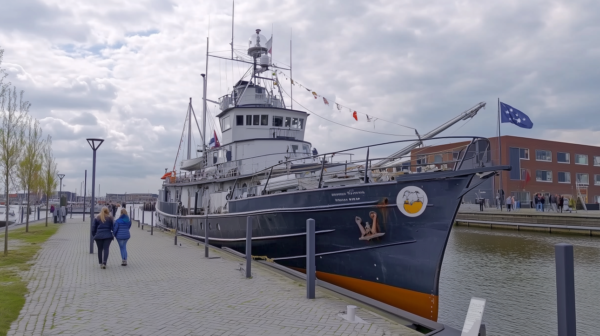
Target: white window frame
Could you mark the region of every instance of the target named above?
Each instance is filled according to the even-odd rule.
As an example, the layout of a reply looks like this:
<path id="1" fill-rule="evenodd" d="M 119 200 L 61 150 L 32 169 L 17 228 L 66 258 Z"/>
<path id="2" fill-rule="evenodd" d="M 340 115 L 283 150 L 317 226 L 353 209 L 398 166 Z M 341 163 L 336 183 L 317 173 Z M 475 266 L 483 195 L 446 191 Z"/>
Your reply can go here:
<path id="1" fill-rule="evenodd" d="M 567 184 L 571 184 L 571 177 L 570 172 L 559 172 L 561 171 L 557 172 L 557 181 L 558 183 Z M 559 178 L 559 177 L 561 173 L 568 174 L 568 181 L 561 182 Z M 567 176 L 566 174 L 565 176 Z"/>
<path id="2" fill-rule="evenodd" d="M 231 129 L 231 115 L 225 116 L 227 117 L 222 118 L 222 123 L 221 128 L 222 126 L 222 132 L 226 131 L 230 129 Z"/>
<path id="3" fill-rule="evenodd" d="M 589 159 L 588 155 L 584 154 L 575 154 L 575 164 L 580 165 L 586 165 L 586 167 L 589 163 Z M 578 163 L 577 160 L 577 156 L 585 156 L 586 158 L 586 163 Z"/>
<path id="4" fill-rule="evenodd" d="M 552 171 L 550 170 L 536 170 L 536 182 L 552 183 L 553 181 Z M 544 171 L 548 173 L 549 173 L 550 179 L 551 180 L 544 180 L 538 179 L 537 172 L 542 172 L 540 171 Z M 547 175 L 548 177 L 548 174 Z"/>
<path id="5" fill-rule="evenodd" d="M 594 166 L 600 166 L 600 156 L 593 156 L 594 160 Z"/>
<path id="6" fill-rule="evenodd" d="M 519 159 L 522 160 L 530 160 L 531 155 L 530 154 L 530 150 L 527 148 L 518 148 L 519 150 Z M 520 153 L 521 150 L 527 150 L 527 158 L 521 158 Z"/>
<path id="7" fill-rule="evenodd" d="M 552 151 L 548 150 L 540 150 L 536 149 L 535 151 L 536 157 L 536 161 L 545 162 L 552 162 Z M 549 153 L 548 158 L 549 156 L 549 160 L 546 160 L 538 159 L 538 151 L 543 151 Z"/>
<path id="8" fill-rule="evenodd" d="M 570 153 L 566 152 L 557 152 L 557 157 L 556 161 L 557 163 L 566 164 L 570 164 Z M 559 161 L 558 155 L 559 153 L 562 154 L 566 154 L 567 156 L 567 160 L 568 158 L 567 162 L 563 162 Z"/>
<path id="9" fill-rule="evenodd" d="M 589 174 L 587 173 L 576 173 L 576 179 L 577 183 L 584 185 L 589 185 Z M 580 175 L 586 175 L 588 177 L 587 181 L 588 179 L 587 183 L 583 182 L 579 182 L 579 178 L 577 177 Z"/>
<path id="10" fill-rule="evenodd" d="M 594 185 L 600 185 L 600 174 L 594 174 Z"/>

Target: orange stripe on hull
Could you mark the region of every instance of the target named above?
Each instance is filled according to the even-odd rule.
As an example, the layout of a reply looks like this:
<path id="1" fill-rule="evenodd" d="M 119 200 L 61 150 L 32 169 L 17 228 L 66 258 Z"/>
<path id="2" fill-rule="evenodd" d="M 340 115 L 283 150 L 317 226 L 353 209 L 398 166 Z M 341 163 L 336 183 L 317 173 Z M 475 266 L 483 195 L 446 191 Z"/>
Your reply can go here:
<path id="1" fill-rule="evenodd" d="M 438 314 L 438 296 L 405 289 L 379 283 L 328 273 L 317 271 L 317 278 L 324 281 L 360 294 L 420 316 L 437 322 Z M 293 268 L 304 273 L 304 269 Z"/>

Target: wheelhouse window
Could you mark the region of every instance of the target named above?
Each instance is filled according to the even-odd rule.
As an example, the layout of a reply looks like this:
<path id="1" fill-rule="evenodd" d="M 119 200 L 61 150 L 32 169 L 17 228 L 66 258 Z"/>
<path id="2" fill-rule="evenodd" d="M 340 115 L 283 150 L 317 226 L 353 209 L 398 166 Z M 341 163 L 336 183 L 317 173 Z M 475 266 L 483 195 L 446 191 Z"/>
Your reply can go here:
<path id="1" fill-rule="evenodd" d="M 244 124 L 244 116 L 242 115 L 237 115 L 236 118 L 236 126 L 243 126 Z"/>
<path id="2" fill-rule="evenodd" d="M 222 123 L 221 128 L 222 126 L 222 131 L 225 131 L 231 128 L 231 120 L 230 116 L 227 116 L 222 119 Z"/>
<path id="3" fill-rule="evenodd" d="M 586 173 L 577 173 L 576 175 L 577 183 L 582 184 L 588 185 L 589 183 L 589 175 Z"/>
<path id="4" fill-rule="evenodd" d="M 552 173 L 551 171 L 543 170 L 537 170 L 536 173 L 536 181 L 541 182 L 552 182 Z"/>
<path id="5" fill-rule="evenodd" d="M 560 163 L 570 163 L 570 155 L 569 153 L 557 152 L 557 162 Z"/>
<path id="6" fill-rule="evenodd" d="M 310 147 L 307 145 L 302 145 L 303 151 L 303 152 L 308 154 L 309 152 L 310 154 Z"/>
<path id="7" fill-rule="evenodd" d="M 551 151 L 547 150 L 536 150 L 536 161 L 540 161 L 551 162 L 552 160 L 552 156 Z"/>
<path id="8" fill-rule="evenodd" d="M 253 125 L 257 126 L 260 125 L 260 115 L 253 115 Z"/>
<path id="9" fill-rule="evenodd" d="M 594 166 L 600 166 L 600 156 L 594 156 Z"/>
<path id="10" fill-rule="evenodd" d="M 299 119 L 297 118 L 292 118 L 292 121 L 291 128 L 295 129 L 299 129 L 300 128 Z"/>
<path id="11" fill-rule="evenodd" d="M 575 155 L 575 164 L 586 165 L 588 165 L 588 155 L 576 154 Z"/>
<path id="12" fill-rule="evenodd" d="M 304 120 L 305 119 L 301 118 L 299 120 L 299 129 L 303 129 L 304 127 Z"/>
<path id="13" fill-rule="evenodd" d="M 285 120 L 284 127 L 288 127 L 288 129 L 291 125 L 291 117 L 286 117 Z"/>
<path id="14" fill-rule="evenodd" d="M 246 115 L 246 125 L 248 126 L 252 125 L 252 115 Z"/>
<path id="15" fill-rule="evenodd" d="M 261 126 L 268 126 L 269 115 L 261 115 Z"/>
<path id="16" fill-rule="evenodd" d="M 275 127 L 282 127 L 283 125 L 283 117 L 279 116 L 273 116 L 273 122 L 272 126 Z"/>
<path id="17" fill-rule="evenodd" d="M 570 172 L 558 172 L 558 182 L 561 183 L 571 183 L 571 177 Z"/>

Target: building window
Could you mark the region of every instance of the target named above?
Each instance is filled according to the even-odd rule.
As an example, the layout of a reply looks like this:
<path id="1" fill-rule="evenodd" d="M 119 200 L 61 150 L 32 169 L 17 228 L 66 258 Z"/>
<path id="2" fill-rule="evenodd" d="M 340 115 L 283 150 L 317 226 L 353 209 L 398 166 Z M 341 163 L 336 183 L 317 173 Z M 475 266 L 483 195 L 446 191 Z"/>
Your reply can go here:
<path id="1" fill-rule="evenodd" d="M 582 184 L 588 185 L 589 183 L 589 175 L 586 173 L 577 173 L 576 175 L 577 183 Z"/>
<path id="2" fill-rule="evenodd" d="M 558 172 L 558 182 L 561 183 L 571 183 L 571 179 L 570 172 Z"/>
<path id="3" fill-rule="evenodd" d="M 594 156 L 594 166 L 600 166 L 600 156 Z"/>
<path id="4" fill-rule="evenodd" d="M 457 151 L 453 152 L 452 153 L 452 157 L 453 161 L 458 161 L 460 157 L 460 152 L 455 152 Z"/>
<path id="5" fill-rule="evenodd" d="M 519 155 L 520 159 L 530 160 L 529 159 L 529 149 L 520 148 L 519 151 Z"/>
<path id="6" fill-rule="evenodd" d="M 225 131 L 231 128 L 231 120 L 230 116 L 229 116 L 222 118 L 222 131 Z"/>
<path id="7" fill-rule="evenodd" d="M 579 154 L 575 154 L 575 164 L 586 165 L 588 165 L 588 156 L 586 155 Z"/>
<path id="8" fill-rule="evenodd" d="M 557 162 L 560 163 L 570 163 L 570 155 L 569 153 L 557 152 Z"/>
<path id="9" fill-rule="evenodd" d="M 549 162 L 553 161 L 551 159 L 552 156 L 551 151 L 545 150 L 536 150 L 536 161 L 544 161 Z"/>
<path id="10" fill-rule="evenodd" d="M 595 174 L 594 177 L 594 184 L 596 185 L 600 185 L 600 174 Z"/>
<path id="11" fill-rule="evenodd" d="M 551 171 L 541 170 L 537 170 L 536 173 L 536 181 L 541 182 L 552 182 L 552 173 Z"/>
<path id="12" fill-rule="evenodd" d="M 283 117 L 279 116 L 273 116 L 273 127 L 282 127 L 283 125 Z"/>
<path id="13" fill-rule="evenodd" d="M 247 126 L 252 125 L 252 115 L 246 115 L 246 124 Z"/>
<path id="14" fill-rule="evenodd" d="M 237 115 L 236 118 L 236 126 L 243 126 L 244 124 L 244 116 L 242 115 Z"/>
<path id="15" fill-rule="evenodd" d="M 261 115 L 261 125 L 264 126 L 268 126 L 268 117 L 270 116 L 266 115 Z"/>
<path id="16" fill-rule="evenodd" d="M 432 163 L 442 163 L 443 161 L 442 154 L 435 154 L 434 157 L 434 162 Z"/>
<path id="17" fill-rule="evenodd" d="M 416 164 L 419 165 L 423 165 L 427 164 L 427 156 L 425 155 L 417 155 L 417 159 Z"/>

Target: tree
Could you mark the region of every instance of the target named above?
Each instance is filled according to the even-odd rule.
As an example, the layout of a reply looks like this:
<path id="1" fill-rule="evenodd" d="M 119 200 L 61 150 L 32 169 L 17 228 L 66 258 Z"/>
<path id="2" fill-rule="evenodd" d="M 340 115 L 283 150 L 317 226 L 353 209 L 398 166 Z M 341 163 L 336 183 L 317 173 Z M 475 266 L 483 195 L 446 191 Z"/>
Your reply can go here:
<path id="1" fill-rule="evenodd" d="M 26 122 L 27 134 L 21 160 L 17 172 L 18 177 L 22 188 L 26 193 L 26 232 L 28 232 L 29 223 L 30 193 L 35 191 L 38 183 L 37 179 L 39 178 L 42 167 L 42 152 L 44 148 L 44 141 L 42 138 L 42 131 L 38 121 L 32 118 L 27 118 Z"/>
<path id="2" fill-rule="evenodd" d="M 52 194 L 56 189 L 57 185 L 57 167 L 53 155 L 51 146 L 52 142 L 52 139 L 50 135 L 48 135 L 44 145 L 43 152 L 43 161 L 42 176 L 41 191 L 45 194 L 46 198 L 46 218 L 45 225 L 48 226 L 48 220 L 49 200 Z"/>
<path id="3" fill-rule="evenodd" d="M 29 102 L 23 100 L 23 90 L 18 95 L 16 87 L 11 90 L 10 88 L 3 90 L 0 97 L 0 172 L 3 178 L 6 200 L 5 221 L 4 255 L 8 255 L 8 224 L 9 202 L 9 191 L 11 186 L 10 182 L 20 161 L 22 152 L 25 142 L 25 137 L 26 117 L 30 106 Z"/>

